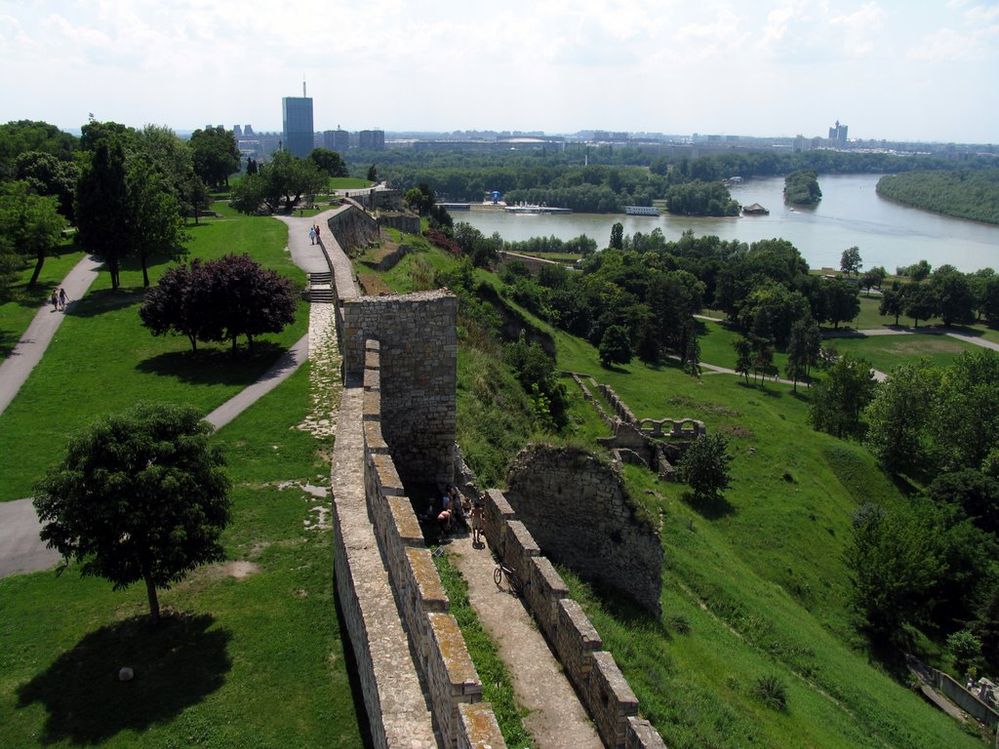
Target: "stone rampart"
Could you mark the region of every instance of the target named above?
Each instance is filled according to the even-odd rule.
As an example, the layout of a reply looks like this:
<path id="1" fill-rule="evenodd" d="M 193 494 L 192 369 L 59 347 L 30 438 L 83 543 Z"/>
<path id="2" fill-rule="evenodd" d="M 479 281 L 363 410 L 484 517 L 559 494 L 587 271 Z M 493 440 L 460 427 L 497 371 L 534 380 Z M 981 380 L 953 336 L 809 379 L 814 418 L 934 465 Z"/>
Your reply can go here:
<path id="1" fill-rule="evenodd" d="M 411 213 L 395 212 L 380 212 L 377 218 L 377 222 L 379 226 L 390 227 L 406 233 L 419 235 L 421 231 L 420 217 Z"/>
<path id="2" fill-rule="evenodd" d="M 665 743 L 651 724 L 638 716 L 638 701 L 609 652 L 603 650 L 600 636 L 579 605 L 569 597 L 567 586 L 549 560 L 540 554 L 540 548 L 502 491 L 491 489 L 484 493 L 484 531 L 489 545 L 505 565 L 514 570 L 519 578 L 524 601 L 555 654 L 593 721 L 603 742 L 613 749 L 665 749 Z"/>
<path id="3" fill-rule="evenodd" d="M 370 243 L 379 241 L 378 222 L 358 205 L 350 201 L 345 201 L 346 208 L 335 212 L 327 221 L 329 231 L 336 239 L 342 249 L 348 253 L 357 248 L 366 246 Z"/>
<path id="4" fill-rule="evenodd" d="M 381 347 L 370 339 L 367 343 L 363 381 L 364 488 L 369 517 L 391 585 L 392 592 L 425 687 L 437 731 L 444 747 L 493 747 L 497 749 L 505 746 L 490 707 L 482 704 L 482 686 L 457 623 L 449 611 L 449 603 L 429 550 L 425 546 L 419 524 L 392 456 L 384 450 L 385 442 L 379 433 L 384 424 L 381 408 L 382 390 L 387 378 L 382 369 Z"/>
<path id="5" fill-rule="evenodd" d="M 446 290 L 403 295 L 358 298 L 342 301 L 342 351 L 346 376 L 359 375 L 364 369 L 366 339 L 376 339 L 379 343 L 380 375 L 380 413 L 383 437 L 394 459 L 403 482 L 410 486 L 430 485 L 436 488 L 451 483 L 456 422 L 457 341 L 456 336 L 457 298 Z"/>
<path id="6" fill-rule="evenodd" d="M 636 512 L 618 469 L 579 449 L 534 445 L 521 451 L 511 465 L 507 478 L 508 489 L 505 494 L 511 508 L 531 532 L 546 556 L 572 569 L 585 579 L 624 593 L 657 617 L 661 612 L 660 598 L 663 555 L 661 541 L 655 528 Z"/>

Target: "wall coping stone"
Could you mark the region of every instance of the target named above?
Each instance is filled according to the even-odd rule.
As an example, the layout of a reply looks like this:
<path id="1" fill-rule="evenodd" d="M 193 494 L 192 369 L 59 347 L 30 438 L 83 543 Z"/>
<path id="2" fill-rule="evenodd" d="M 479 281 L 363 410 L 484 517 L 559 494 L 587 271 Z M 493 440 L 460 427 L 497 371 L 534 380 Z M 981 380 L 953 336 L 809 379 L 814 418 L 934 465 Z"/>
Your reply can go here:
<path id="1" fill-rule="evenodd" d="M 390 455 L 372 454 L 370 460 L 376 473 L 379 485 L 383 494 L 387 496 L 405 496 L 405 489 L 396 469 L 395 464 Z"/>
<path id="2" fill-rule="evenodd" d="M 458 707 L 464 743 L 459 743 L 460 749 L 508 749 L 499 729 L 495 715 L 489 703 L 479 703 L 459 703 Z"/>
<path id="3" fill-rule="evenodd" d="M 419 594 L 419 599 L 427 613 L 434 612 L 445 613 L 449 611 L 450 604 L 433 561 L 431 553 L 427 548 L 407 547 L 405 551 Z"/>
<path id="4" fill-rule="evenodd" d="M 410 497 L 390 495 L 386 497 L 391 521 L 395 526 L 393 530 L 398 536 L 404 546 L 418 548 L 425 547 L 423 534 L 416 516 L 412 509 Z"/>
<path id="5" fill-rule="evenodd" d="M 450 684 L 455 691 L 452 696 L 457 701 L 478 702 L 481 698 L 481 682 L 469 654 L 463 637 L 456 619 L 450 613 L 430 612 L 428 616 L 436 648 L 443 660 Z"/>

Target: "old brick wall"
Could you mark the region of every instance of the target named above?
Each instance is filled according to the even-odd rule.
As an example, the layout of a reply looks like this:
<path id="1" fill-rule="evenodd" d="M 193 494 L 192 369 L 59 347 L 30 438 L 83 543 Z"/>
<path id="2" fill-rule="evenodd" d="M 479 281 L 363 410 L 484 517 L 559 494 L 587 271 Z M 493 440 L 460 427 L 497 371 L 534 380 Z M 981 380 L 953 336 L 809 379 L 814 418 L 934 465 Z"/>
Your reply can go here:
<path id="1" fill-rule="evenodd" d="M 536 445 L 526 448 L 515 458 L 508 472 L 506 498 L 519 519 L 525 524 L 546 556 L 571 568 L 583 578 L 623 592 L 657 617 L 661 612 L 660 595 L 663 552 L 659 535 L 649 522 L 636 513 L 617 468 L 601 461 L 583 450 Z"/>
<path id="2" fill-rule="evenodd" d="M 334 213 L 327 221 L 327 226 L 343 250 L 348 253 L 352 250 L 378 240 L 379 236 L 378 224 L 375 219 L 358 206 L 348 203 L 347 207 Z"/>

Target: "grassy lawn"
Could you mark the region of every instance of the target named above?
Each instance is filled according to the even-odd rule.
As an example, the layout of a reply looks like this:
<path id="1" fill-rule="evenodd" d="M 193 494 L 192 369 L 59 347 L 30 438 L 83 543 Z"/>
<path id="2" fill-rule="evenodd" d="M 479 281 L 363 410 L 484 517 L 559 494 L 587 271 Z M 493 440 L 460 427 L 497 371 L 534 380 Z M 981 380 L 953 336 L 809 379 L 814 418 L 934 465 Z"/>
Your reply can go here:
<path id="1" fill-rule="evenodd" d="M 936 366 L 946 366 L 953 362 L 955 357 L 966 351 L 977 350 L 975 346 L 942 334 L 915 334 L 899 336 L 875 336 L 863 338 L 827 338 L 822 345 L 827 348 L 831 347 L 841 354 L 850 353 L 867 359 L 876 369 L 889 373 L 896 367 L 905 363 L 912 363 L 924 358 L 928 359 Z"/>
<path id="2" fill-rule="evenodd" d="M 698 339 L 701 349 L 701 362 L 735 369 L 737 357 L 733 344 L 742 337 L 739 333 L 725 325 L 711 321 L 699 320 L 698 324 L 703 332 Z M 783 378 L 788 356 L 783 352 L 775 351 L 773 361 L 774 365 L 778 367 Z"/>
<path id="3" fill-rule="evenodd" d="M 305 333 L 308 325 L 307 303 L 301 302 L 295 322 L 280 334 L 263 338 L 253 355 L 231 358 L 227 346 L 207 346 L 192 356 L 185 338 L 152 336 L 140 323 L 136 310 L 142 299 L 141 271 L 131 268 L 122 272 L 122 290 L 111 292 L 107 276 L 103 273 L 64 321 L 43 358 L 12 403 L 0 417 L 0 501 L 28 496 L 35 481 L 62 453 L 68 435 L 105 413 L 121 410 L 142 399 L 184 402 L 207 413 L 262 375 L 282 351 Z M 206 221 L 190 230 L 190 257 L 212 258 L 234 251 L 246 251 L 264 265 L 304 283 L 304 276 L 284 250 L 288 228 L 283 224 L 267 217 L 236 217 L 227 206 L 220 207 L 226 218 Z M 150 268 L 153 283 L 170 266 L 166 262 Z"/>
<path id="4" fill-rule="evenodd" d="M 47 302 L 53 288 L 58 286 L 75 264 L 84 257 L 84 253 L 71 241 L 67 240 L 59 248 L 57 254 L 46 259 L 35 288 L 30 290 L 27 286 L 33 272 L 34 262 L 26 266 L 17 275 L 12 285 L 12 300 L 0 305 L 0 360 L 6 358 L 21 337 L 42 304 Z"/>
<path id="5" fill-rule="evenodd" d="M 705 376 L 698 381 L 669 366 L 655 370 L 637 362 L 610 371 L 600 366 L 593 346 L 557 332 L 560 367 L 592 374 L 598 381 L 610 383 L 639 417 L 689 416 L 705 420 L 709 430 L 729 435 L 734 483 L 724 502 L 709 506 L 690 506 L 682 485 L 660 482 L 648 471 L 625 465 L 628 487 L 654 517 L 662 517 L 666 560 L 663 595 L 664 627 L 610 596 L 594 596 L 581 585 L 573 586 L 640 699 L 645 713 L 657 725 L 670 747 L 796 746 L 851 747 L 862 746 L 955 747 L 981 744 L 869 663 L 850 621 L 847 576 L 841 560 L 854 510 L 863 501 L 891 503 L 903 500 L 861 446 L 815 432 L 807 425 L 807 391 L 795 397 L 787 386 L 747 387 L 733 377 Z M 775 673 L 787 688 L 789 708 L 783 713 L 764 706 L 752 693 L 757 678 Z M 577 403 L 571 411 L 577 439 L 592 439 L 606 430 Z"/>
<path id="6" fill-rule="evenodd" d="M 365 179 L 353 177 L 338 177 L 329 179 L 329 190 L 361 189 L 371 187 L 373 183 Z"/>
<path id="7" fill-rule="evenodd" d="M 173 613 L 154 631 L 145 624 L 146 600 L 140 585 L 117 593 L 102 579 L 80 578 L 74 566 L 58 577 L 53 571 L 0 578 L 0 746 L 203 747 L 360 747 L 362 738 L 348 674 L 352 667 L 333 602 L 330 572 L 333 557 L 328 532 L 308 528 L 319 517 L 314 508 L 323 503 L 297 488 L 277 489 L 280 480 L 328 484 L 329 468 L 321 453 L 330 447 L 295 427 L 309 409 L 307 365 L 212 438 L 224 447 L 234 485 L 234 520 L 223 536 L 228 559 L 255 564 L 244 578 L 224 564 L 201 568 L 160 597 L 162 605 Z M 135 670 L 134 682 L 118 683 L 117 669 L 126 664 Z"/>

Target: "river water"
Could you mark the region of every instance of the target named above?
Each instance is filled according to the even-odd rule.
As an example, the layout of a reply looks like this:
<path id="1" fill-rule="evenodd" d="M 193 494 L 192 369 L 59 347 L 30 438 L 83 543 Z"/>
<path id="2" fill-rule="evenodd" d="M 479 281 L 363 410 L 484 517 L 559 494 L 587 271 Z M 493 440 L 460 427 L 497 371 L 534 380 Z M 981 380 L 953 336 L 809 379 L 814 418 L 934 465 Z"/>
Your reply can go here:
<path id="1" fill-rule="evenodd" d="M 649 217 L 608 214 L 515 215 L 495 210 L 454 211 L 454 220 L 468 222 L 488 236 L 497 231 L 506 241 L 519 241 L 535 236 L 557 236 L 565 240 L 585 233 L 605 247 L 613 224 L 620 220 L 627 235 L 638 231 L 648 233 L 659 226 L 668 240 L 677 238 L 689 228 L 697 235 L 713 235 L 747 242 L 776 237 L 787 239 L 797 247 L 812 267 L 838 267 L 843 249 L 859 246 L 865 269 L 880 264 L 893 273 L 897 267 L 925 259 L 934 267 L 948 263 L 966 272 L 989 266 L 999 270 L 999 227 L 952 218 L 900 205 L 879 197 L 875 189 L 879 175 L 830 175 L 818 177 L 823 198 L 816 208 L 790 208 L 782 202 L 783 178 L 753 179 L 731 189 L 733 197 L 745 206 L 756 201 L 771 211 L 769 216 L 745 216 L 725 218 Z"/>

